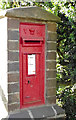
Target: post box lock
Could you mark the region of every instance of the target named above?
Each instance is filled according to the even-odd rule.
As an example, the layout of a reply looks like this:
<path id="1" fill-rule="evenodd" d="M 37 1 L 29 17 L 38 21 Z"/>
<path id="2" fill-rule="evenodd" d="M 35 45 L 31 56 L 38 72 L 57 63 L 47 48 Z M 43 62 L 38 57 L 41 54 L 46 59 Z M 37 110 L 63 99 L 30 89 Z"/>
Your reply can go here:
<path id="1" fill-rule="evenodd" d="M 31 83 L 30 82 L 29 80 L 25 82 L 26 85 Z"/>
<path id="2" fill-rule="evenodd" d="M 28 81 L 28 85 L 30 83 L 29 79 Z"/>

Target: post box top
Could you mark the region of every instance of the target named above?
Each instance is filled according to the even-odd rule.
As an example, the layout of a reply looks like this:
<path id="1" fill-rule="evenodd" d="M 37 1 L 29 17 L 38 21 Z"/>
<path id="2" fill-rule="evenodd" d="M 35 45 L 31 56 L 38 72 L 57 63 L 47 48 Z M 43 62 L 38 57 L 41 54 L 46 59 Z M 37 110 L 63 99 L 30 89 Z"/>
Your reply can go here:
<path id="1" fill-rule="evenodd" d="M 60 17 L 56 16 L 53 14 L 39 7 L 35 7 L 37 6 L 33 7 L 25 7 L 13 8 L 5 10 L 4 9 L 1 13 L 0 11 L 0 18 L 7 17 L 20 18 L 29 19 L 40 20 L 49 22 L 53 21 L 51 22 L 60 22 L 61 21 Z"/>

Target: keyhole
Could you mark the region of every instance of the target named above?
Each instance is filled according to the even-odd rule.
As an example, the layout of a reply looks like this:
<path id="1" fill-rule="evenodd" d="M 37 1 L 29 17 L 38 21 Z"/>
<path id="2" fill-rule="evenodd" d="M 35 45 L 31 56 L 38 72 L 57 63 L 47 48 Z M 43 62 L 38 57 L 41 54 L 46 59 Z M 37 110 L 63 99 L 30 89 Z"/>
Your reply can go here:
<path id="1" fill-rule="evenodd" d="M 28 81 L 28 85 L 30 83 L 29 79 Z"/>

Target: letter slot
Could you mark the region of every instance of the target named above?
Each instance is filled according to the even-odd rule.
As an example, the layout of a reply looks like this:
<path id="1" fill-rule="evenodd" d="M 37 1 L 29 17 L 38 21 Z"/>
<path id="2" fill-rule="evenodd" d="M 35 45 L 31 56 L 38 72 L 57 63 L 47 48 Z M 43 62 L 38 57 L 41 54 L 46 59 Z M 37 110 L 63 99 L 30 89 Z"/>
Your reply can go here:
<path id="1" fill-rule="evenodd" d="M 38 39 L 34 40 L 36 39 L 32 39 L 26 40 L 28 39 L 23 39 L 23 43 L 22 41 L 23 46 L 41 46 L 43 42 L 43 40 L 42 39 Z"/>

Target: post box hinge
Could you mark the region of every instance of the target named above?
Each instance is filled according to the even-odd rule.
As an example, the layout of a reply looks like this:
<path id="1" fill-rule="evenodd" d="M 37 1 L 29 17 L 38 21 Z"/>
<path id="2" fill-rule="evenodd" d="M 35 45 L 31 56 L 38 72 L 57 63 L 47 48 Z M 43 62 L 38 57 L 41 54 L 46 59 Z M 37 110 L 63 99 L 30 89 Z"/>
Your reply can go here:
<path id="1" fill-rule="evenodd" d="M 22 44 L 22 37 L 20 37 L 20 44 Z"/>

